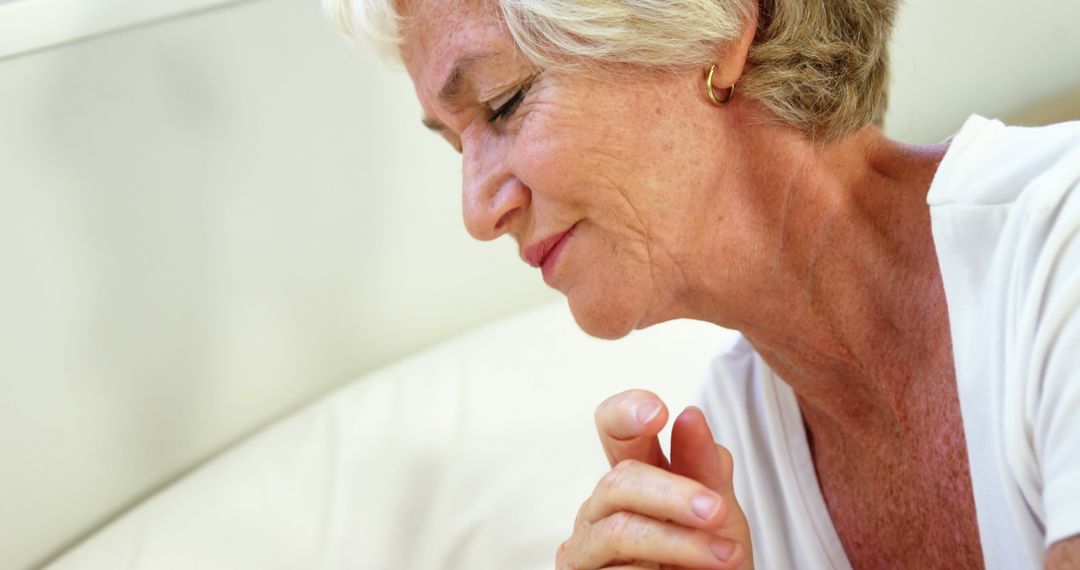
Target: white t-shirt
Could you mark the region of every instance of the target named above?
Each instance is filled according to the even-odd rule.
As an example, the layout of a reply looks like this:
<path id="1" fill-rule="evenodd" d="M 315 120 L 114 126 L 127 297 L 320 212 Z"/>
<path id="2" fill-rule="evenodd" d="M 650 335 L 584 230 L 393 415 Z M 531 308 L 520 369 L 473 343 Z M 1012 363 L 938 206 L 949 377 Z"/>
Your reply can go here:
<path id="1" fill-rule="evenodd" d="M 952 334 L 957 381 L 982 549 L 987 569 L 1041 568 L 1048 545 L 1080 533 L 1080 121 L 1041 128 L 1016 128 L 973 115 L 955 136 L 928 193 L 934 241 L 942 272 Z M 701 404 L 719 442 L 729 448 L 735 459 L 734 487 L 752 525 L 756 565 L 761 568 L 851 568 L 820 491 L 797 402 L 791 388 L 777 377 L 744 339 L 739 339 L 713 363 L 713 376 L 704 387 Z"/>

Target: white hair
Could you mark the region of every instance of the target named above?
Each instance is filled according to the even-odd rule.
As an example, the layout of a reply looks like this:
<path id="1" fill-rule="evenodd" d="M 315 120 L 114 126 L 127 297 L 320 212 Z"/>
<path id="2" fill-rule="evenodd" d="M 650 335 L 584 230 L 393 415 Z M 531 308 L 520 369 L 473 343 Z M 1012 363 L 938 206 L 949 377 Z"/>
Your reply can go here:
<path id="1" fill-rule="evenodd" d="M 490 3 L 528 60 L 545 69 L 575 67 L 591 63 L 624 63 L 672 68 L 703 65 L 715 60 L 716 49 L 737 38 L 747 17 L 745 1 L 689 0 L 595 0 L 587 3 L 576 0 L 476 0 Z M 380 52 L 394 57 L 401 41 L 404 22 L 397 9 L 401 0 L 322 0 L 324 10 L 349 38 L 365 37 Z"/>
<path id="2" fill-rule="evenodd" d="M 898 0 L 760 0 L 757 31 L 748 58 L 748 70 L 739 83 L 739 95 L 760 101 L 780 121 L 794 126 L 813 138 L 825 140 L 842 136 L 882 117 L 887 76 L 887 47 Z M 708 67 L 740 34 L 750 20 L 754 0 L 471 0 L 489 5 L 528 60 L 541 69 L 615 69 L 612 63 L 664 68 Z M 407 23 L 397 9 L 403 1 L 469 2 L 465 0 L 322 0 L 326 11 L 350 38 L 365 37 L 383 53 L 395 59 Z"/>
<path id="3" fill-rule="evenodd" d="M 388 59 L 395 59 L 399 58 L 398 47 L 402 40 L 401 36 L 402 20 L 396 9 L 396 0 L 322 0 L 323 10 L 345 36 L 353 41 L 363 38 L 367 39 L 379 53 Z"/>

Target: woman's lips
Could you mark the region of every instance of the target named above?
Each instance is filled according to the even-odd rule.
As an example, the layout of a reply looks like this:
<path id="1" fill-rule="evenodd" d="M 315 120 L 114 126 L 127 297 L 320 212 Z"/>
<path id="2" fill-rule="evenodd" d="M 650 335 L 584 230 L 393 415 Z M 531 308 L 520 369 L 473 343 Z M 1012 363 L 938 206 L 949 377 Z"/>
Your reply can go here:
<path id="1" fill-rule="evenodd" d="M 549 282 L 560 253 L 573 232 L 576 224 L 567 230 L 548 237 L 526 248 L 522 254 L 523 259 L 530 265 L 534 267 L 541 267 L 545 282 Z"/>

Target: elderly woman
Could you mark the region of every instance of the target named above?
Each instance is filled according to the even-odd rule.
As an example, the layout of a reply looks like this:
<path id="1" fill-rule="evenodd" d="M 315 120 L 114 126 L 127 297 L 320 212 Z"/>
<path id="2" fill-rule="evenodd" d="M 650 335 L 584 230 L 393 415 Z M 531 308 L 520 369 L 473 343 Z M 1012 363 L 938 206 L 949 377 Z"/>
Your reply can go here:
<path id="1" fill-rule="evenodd" d="M 346 29 L 361 29 L 401 54 L 430 127 L 463 155 L 463 200 L 466 228 L 480 240 L 512 235 L 524 261 L 541 269 L 544 281 L 565 294 L 579 326 L 592 335 L 612 339 L 665 320 L 691 317 L 738 330 L 743 338 L 717 359 L 701 410 L 689 408 L 675 420 L 669 462 L 655 438 L 669 416 L 656 395 L 638 391 L 616 395 L 598 408 L 597 423 L 612 468 L 581 508 L 572 535 L 557 552 L 557 568 L 1000 568 L 1080 568 L 1080 263 L 1080 154 L 1080 123 L 1022 130 L 974 115 L 948 143 L 916 147 L 890 141 L 875 124 L 884 106 L 888 42 L 896 0 L 430 0 L 329 0 Z"/>

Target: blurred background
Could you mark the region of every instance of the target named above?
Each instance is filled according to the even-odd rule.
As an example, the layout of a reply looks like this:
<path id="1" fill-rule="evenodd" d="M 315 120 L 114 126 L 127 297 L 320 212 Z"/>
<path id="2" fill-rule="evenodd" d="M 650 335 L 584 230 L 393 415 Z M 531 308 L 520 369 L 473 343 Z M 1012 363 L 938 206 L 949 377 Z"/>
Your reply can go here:
<path id="1" fill-rule="evenodd" d="M 425 131 L 407 77 L 362 49 L 351 49 L 322 16 L 317 0 L 0 0 L 0 568 L 28 568 L 47 561 L 118 514 L 237 441 L 363 373 L 484 322 L 555 297 L 518 257 L 511 241 L 477 244 L 463 230 L 459 211 L 458 158 L 441 139 Z M 910 0 L 903 7 L 892 51 L 894 62 L 887 132 L 907 142 L 935 142 L 955 131 L 970 113 L 1034 123 L 1074 113 L 1080 99 L 1080 4 L 1074 0 Z"/>

